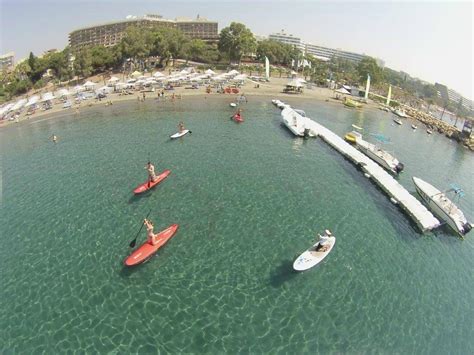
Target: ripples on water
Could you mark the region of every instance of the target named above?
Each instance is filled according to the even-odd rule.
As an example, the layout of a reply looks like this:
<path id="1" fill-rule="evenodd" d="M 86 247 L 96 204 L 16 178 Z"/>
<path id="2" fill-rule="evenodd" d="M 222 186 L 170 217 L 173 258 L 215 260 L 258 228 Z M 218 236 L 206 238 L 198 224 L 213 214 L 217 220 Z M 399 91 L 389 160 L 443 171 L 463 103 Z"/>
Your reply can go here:
<path id="1" fill-rule="evenodd" d="M 224 352 L 353 353 L 368 352 L 397 353 L 473 353 L 472 296 L 473 243 L 471 235 L 461 242 L 447 228 L 421 235 L 411 221 L 389 199 L 346 160 L 320 140 L 294 139 L 279 123 L 279 111 L 266 100 L 250 102 L 244 110 L 246 123 L 239 125 L 228 119 L 231 112 L 226 101 L 185 99 L 174 104 L 136 103 L 83 111 L 79 117 L 67 117 L 17 125 L 2 130 L 2 238 L 4 245 L 0 252 L 2 276 L 0 341 L 4 351 L 37 353 L 76 350 L 87 352 Z M 364 132 L 381 133 L 391 138 L 391 148 L 407 168 L 398 180 L 413 193 L 412 176 L 418 176 L 441 188 L 456 180 L 467 192 L 459 207 L 473 220 L 472 153 L 438 135 L 427 136 L 422 129 L 412 132 L 408 125 L 392 126 L 392 115 L 379 111 L 354 111 L 326 104 L 292 98 L 291 105 L 305 110 L 306 114 L 341 135 L 352 129 L 351 123 L 364 127 Z M 139 224 L 150 208 L 157 230 L 178 222 L 181 230 L 149 262 L 134 269 L 123 269 L 122 262 L 130 251 L 128 244 L 138 231 Z M 332 254 L 313 270 L 299 274 L 292 271 L 293 259 L 312 244 L 315 233 L 329 227 L 338 239 Z M 151 193 L 135 198 L 130 191 L 147 177 L 143 168 L 149 154 L 158 171 L 169 167 L 173 173 Z M 194 132 L 181 140 L 169 141 L 180 119 Z M 62 139 L 56 146 L 45 139 L 54 132 Z"/>

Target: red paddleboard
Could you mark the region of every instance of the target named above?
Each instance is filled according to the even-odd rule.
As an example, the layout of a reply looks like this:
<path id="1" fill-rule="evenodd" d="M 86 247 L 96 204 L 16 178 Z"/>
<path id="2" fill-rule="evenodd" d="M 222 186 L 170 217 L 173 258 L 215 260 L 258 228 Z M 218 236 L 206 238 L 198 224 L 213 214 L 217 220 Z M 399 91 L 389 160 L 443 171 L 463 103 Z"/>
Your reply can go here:
<path id="1" fill-rule="evenodd" d="M 243 122 L 244 120 L 241 116 L 240 114 L 235 114 L 233 117 L 234 121 L 239 122 Z"/>
<path id="2" fill-rule="evenodd" d="M 125 259 L 124 264 L 126 266 L 132 266 L 140 264 L 148 260 L 155 253 L 165 244 L 174 236 L 178 228 L 178 224 L 174 224 L 157 234 L 157 238 L 158 242 L 155 246 L 151 244 L 147 241 L 135 250 L 130 256 Z"/>
<path id="3" fill-rule="evenodd" d="M 149 190 L 158 184 L 166 178 L 171 172 L 171 171 L 167 169 L 168 170 L 164 170 L 161 174 L 157 176 L 155 181 L 151 181 L 148 185 L 148 181 L 140 185 L 136 188 L 133 190 L 134 194 L 140 194 Z"/>

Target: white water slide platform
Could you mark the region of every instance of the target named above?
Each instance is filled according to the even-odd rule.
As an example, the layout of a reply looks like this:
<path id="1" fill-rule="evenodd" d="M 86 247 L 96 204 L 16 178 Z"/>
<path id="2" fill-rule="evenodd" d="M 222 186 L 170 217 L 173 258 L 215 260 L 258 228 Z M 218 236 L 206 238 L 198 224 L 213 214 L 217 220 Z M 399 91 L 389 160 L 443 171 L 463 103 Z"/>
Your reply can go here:
<path id="1" fill-rule="evenodd" d="M 297 125 L 310 130 L 313 135 L 321 137 L 323 140 L 355 164 L 361 167 L 364 172 L 369 175 L 371 179 L 385 191 L 392 201 L 396 202 L 415 222 L 423 232 L 428 231 L 440 226 L 440 221 L 434 217 L 432 213 L 424 206 L 388 173 L 375 162 L 349 144 L 333 132 L 307 117 L 303 117 L 290 107 L 279 100 L 271 100 L 275 105 L 282 109 L 281 113 L 283 121 L 290 122 L 298 121 Z"/>

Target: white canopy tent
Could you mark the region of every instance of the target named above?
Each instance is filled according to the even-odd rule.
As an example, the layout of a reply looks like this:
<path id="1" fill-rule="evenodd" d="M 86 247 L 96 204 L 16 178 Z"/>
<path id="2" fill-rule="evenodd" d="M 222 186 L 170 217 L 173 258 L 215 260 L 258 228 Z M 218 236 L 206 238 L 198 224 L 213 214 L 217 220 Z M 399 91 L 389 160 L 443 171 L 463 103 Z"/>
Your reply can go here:
<path id="1" fill-rule="evenodd" d="M 286 86 L 295 87 L 303 87 L 303 85 L 299 80 L 295 79 L 293 80 L 292 80 L 286 84 Z"/>
<path id="2" fill-rule="evenodd" d="M 236 75 L 240 73 L 236 70 L 234 69 L 232 70 L 226 74 L 230 75 Z"/>
<path id="3" fill-rule="evenodd" d="M 118 82 L 116 83 L 115 84 L 115 90 L 121 90 L 127 87 L 128 84 L 122 82 Z"/>
<path id="4" fill-rule="evenodd" d="M 63 88 L 61 89 L 59 89 L 56 93 L 56 97 L 61 97 L 70 95 L 69 91 L 67 89 Z"/>
<path id="5" fill-rule="evenodd" d="M 97 84 L 93 82 L 89 81 L 87 81 L 84 85 L 83 83 L 83 87 L 87 90 L 92 90 Z"/>
<path id="6" fill-rule="evenodd" d="M 114 91 L 114 88 L 109 86 L 104 86 L 96 90 L 96 93 L 110 94 L 111 93 Z"/>
<path id="7" fill-rule="evenodd" d="M 245 74 L 238 74 L 240 75 L 236 75 L 233 79 L 234 80 L 241 81 L 246 79 L 247 77 L 247 75 Z"/>
<path id="8" fill-rule="evenodd" d="M 35 104 L 39 101 L 40 97 L 37 95 L 33 96 L 32 96 L 25 105 L 26 107 L 31 106 Z"/>
<path id="9" fill-rule="evenodd" d="M 210 75 L 215 75 L 216 74 L 213 70 L 209 69 L 205 71 L 205 74 Z"/>
<path id="10" fill-rule="evenodd" d="M 15 104 L 13 103 L 11 103 L 1 108 L 0 109 L 0 116 L 5 114 L 9 112 Z"/>
<path id="11" fill-rule="evenodd" d="M 351 92 L 346 89 L 343 87 L 341 87 L 341 88 L 334 91 L 337 93 L 349 95 L 351 95 Z"/>
<path id="12" fill-rule="evenodd" d="M 48 92 L 44 94 L 43 93 L 41 100 L 41 102 L 51 101 L 51 100 L 55 99 L 55 97 L 52 92 Z"/>
<path id="13" fill-rule="evenodd" d="M 158 71 L 154 73 L 153 76 L 153 77 L 158 78 L 164 77 L 165 75 Z"/>
<path id="14" fill-rule="evenodd" d="M 141 72 L 137 71 L 134 72 L 130 75 L 134 78 L 137 78 L 143 75 Z"/>
<path id="15" fill-rule="evenodd" d="M 85 91 L 85 89 L 82 85 L 78 85 L 76 86 L 72 89 L 71 90 L 71 91 L 73 94 Z"/>
<path id="16" fill-rule="evenodd" d="M 20 99 L 19 101 L 14 104 L 11 108 L 12 111 L 18 110 L 22 108 L 27 102 L 27 99 Z"/>

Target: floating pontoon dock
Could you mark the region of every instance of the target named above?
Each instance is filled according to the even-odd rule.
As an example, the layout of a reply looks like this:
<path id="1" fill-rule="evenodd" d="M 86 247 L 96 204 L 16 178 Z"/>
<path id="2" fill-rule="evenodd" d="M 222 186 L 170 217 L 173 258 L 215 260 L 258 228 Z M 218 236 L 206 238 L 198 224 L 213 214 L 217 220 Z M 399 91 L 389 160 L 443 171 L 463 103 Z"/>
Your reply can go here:
<path id="1" fill-rule="evenodd" d="M 425 207 L 388 173 L 375 162 L 346 142 L 340 137 L 328 129 L 307 117 L 302 116 L 289 106 L 278 100 L 271 100 L 275 105 L 282 109 L 281 114 L 284 121 L 289 122 L 295 122 L 299 127 L 303 127 L 310 130 L 313 135 L 320 137 L 331 146 L 353 162 L 355 164 L 361 167 L 362 170 L 389 195 L 391 200 L 399 205 L 416 223 L 423 232 L 433 229 L 440 226 L 440 222 Z"/>

